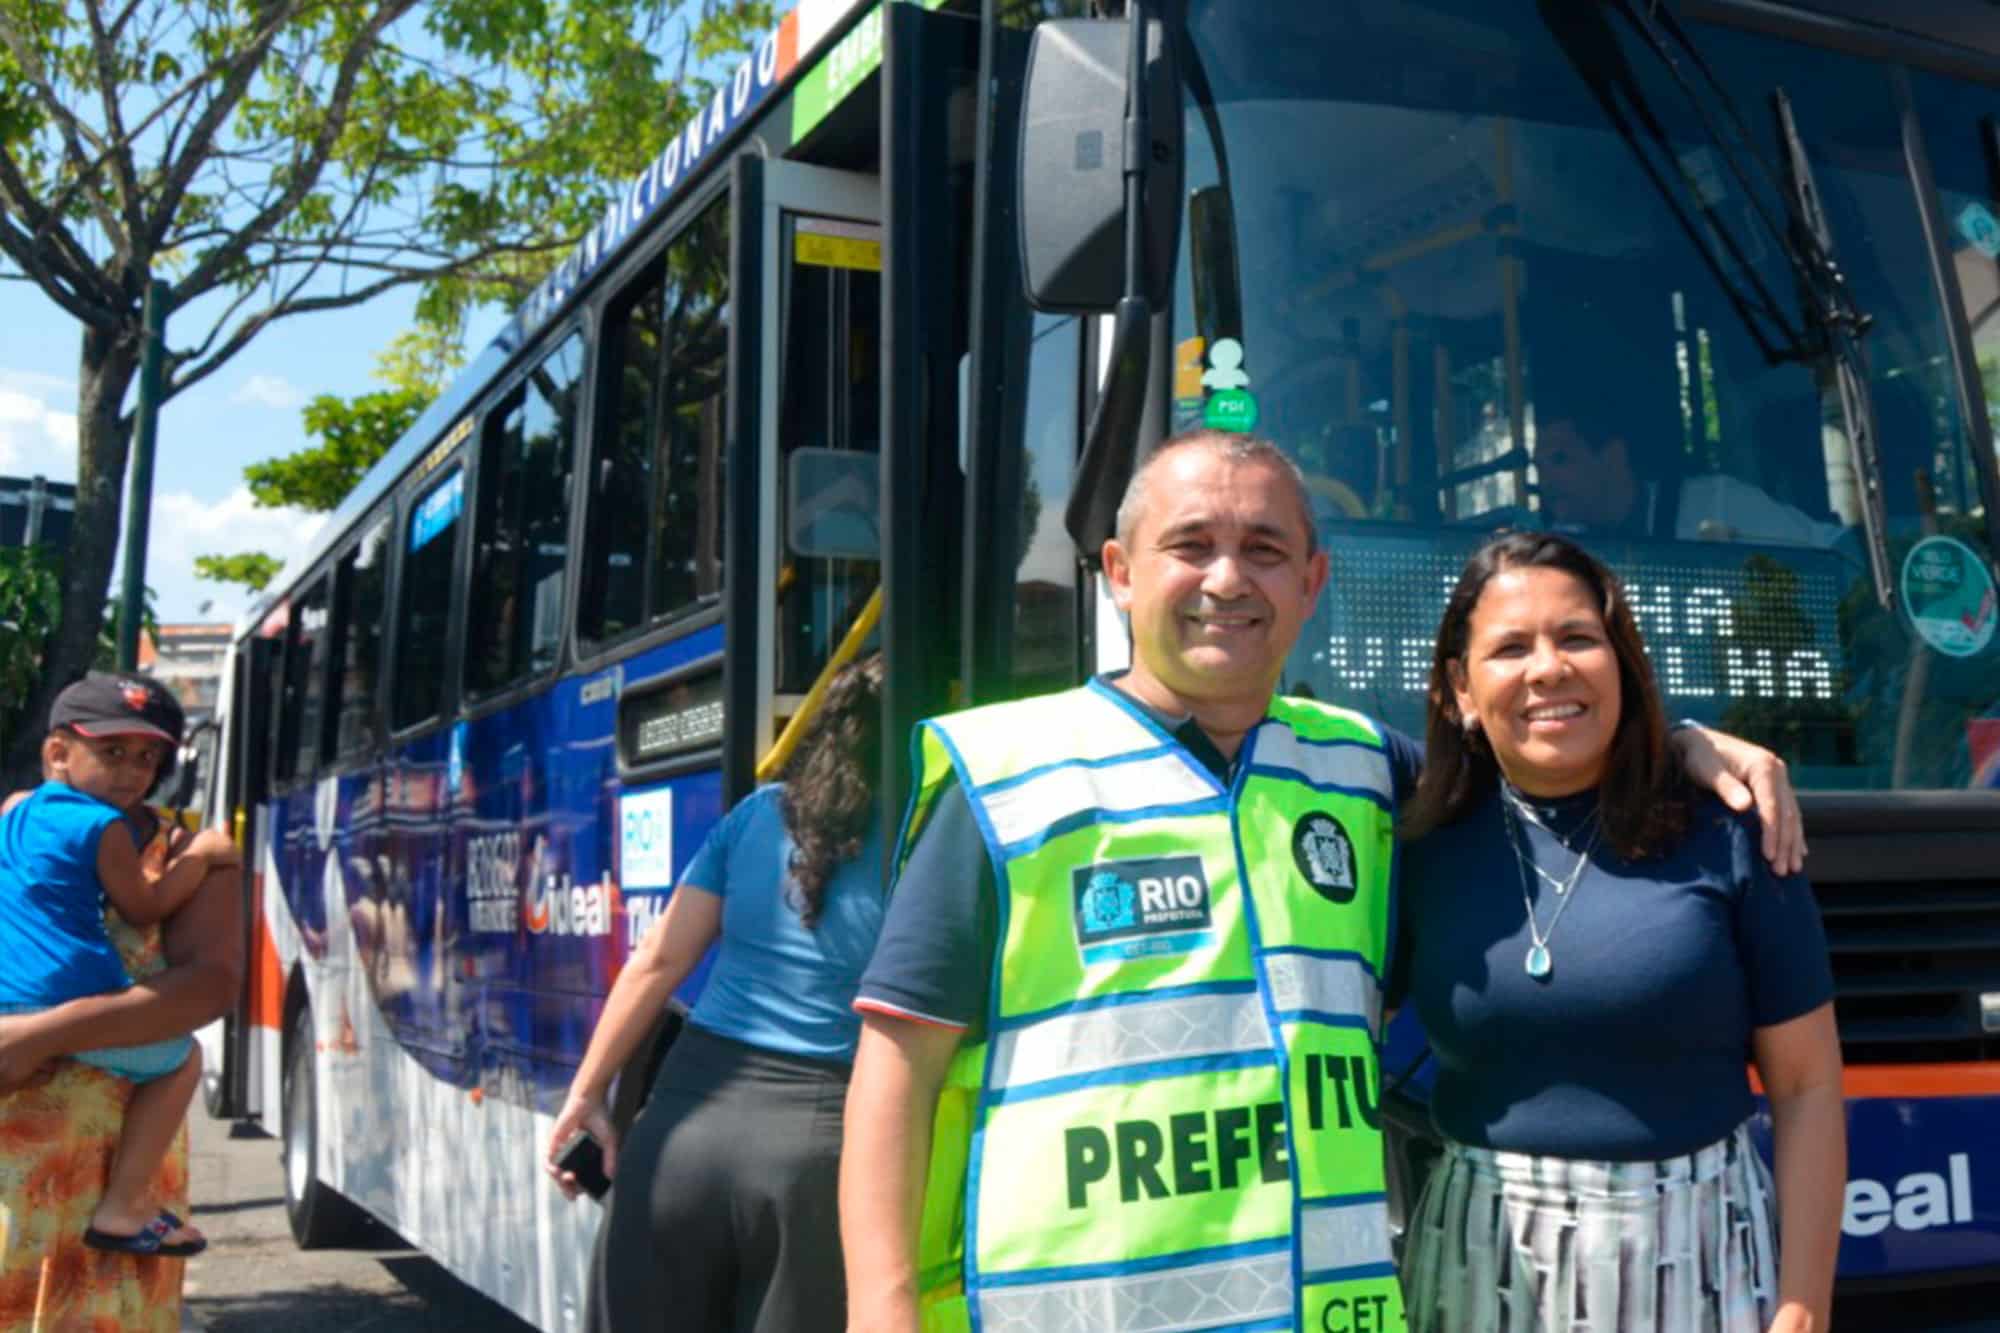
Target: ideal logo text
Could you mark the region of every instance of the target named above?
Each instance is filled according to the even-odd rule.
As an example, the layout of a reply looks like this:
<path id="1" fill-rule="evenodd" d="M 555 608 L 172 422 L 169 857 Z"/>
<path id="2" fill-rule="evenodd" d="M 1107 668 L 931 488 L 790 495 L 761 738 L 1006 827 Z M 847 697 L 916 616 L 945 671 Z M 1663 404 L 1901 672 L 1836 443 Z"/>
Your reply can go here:
<path id="1" fill-rule="evenodd" d="M 1969 1154 L 1957 1153 L 1948 1156 L 1945 1173 L 1919 1172 L 1903 1176 L 1892 1187 L 1880 1181 L 1855 1177 L 1846 1186 L 1842 1223 L 1843 1235 L 1860 1238 L 1873 1237 L 1892 1227 L 1907 1233 L 1972 1222 L 1974 1215 Z"/>

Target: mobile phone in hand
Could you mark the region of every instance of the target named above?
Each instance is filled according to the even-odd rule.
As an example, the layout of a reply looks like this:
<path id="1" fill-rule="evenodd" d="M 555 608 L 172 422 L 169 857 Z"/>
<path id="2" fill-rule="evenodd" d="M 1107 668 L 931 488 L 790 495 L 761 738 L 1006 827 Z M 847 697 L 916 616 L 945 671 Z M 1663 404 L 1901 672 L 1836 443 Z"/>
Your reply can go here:
<path id="1" fill-rule="evenodd" d="M 558 1169 L 572 1174 L 580 1188 L 594 1199 L 601 1200 L 611 1187 L 611 1178 L 605 1173 L 602 1147 L 592 1135 L 586 1131 L 579 1134 L 556 1162 Z"/>

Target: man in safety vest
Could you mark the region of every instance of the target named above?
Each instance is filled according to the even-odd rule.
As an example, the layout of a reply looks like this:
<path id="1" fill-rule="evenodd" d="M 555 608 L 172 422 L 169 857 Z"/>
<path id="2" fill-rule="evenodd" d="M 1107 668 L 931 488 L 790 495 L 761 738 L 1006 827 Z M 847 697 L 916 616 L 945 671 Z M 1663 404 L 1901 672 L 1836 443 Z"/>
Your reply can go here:
<path id="1" fill-rule="evenodd" d="M 1346 709 L 1273 695 L 1284 663 L 1328 576 L 1296 466 L 1268 442 L 1198 431 L 1163 444 L 1132 479 L 1101 561 L 1114 598 L 1131 622 L 1133 667 L 1073 690 L 932 719 L 917 730 L 918 785 L 900 847 L 897 889 L 856 1003 L 864 1021 L 847 1102 L 840 1196 L 851 1330 L 1120 1330 L 1251 1326 L 1366 1333 L 1404 1327 L 1389 1245 L 1376 1068 L 1383 972 L 1390 945 L 1393 813 L 1421 758 L 1411 740 Z M 1775 755 L 1725 739 L 1729 764 L 1756 788 L 1774 861 L 1799 856 L 1796 806 Z M 1697 735 L 1687 756 L 1712 785 L 1736 788 L 1710 738 Z"/>

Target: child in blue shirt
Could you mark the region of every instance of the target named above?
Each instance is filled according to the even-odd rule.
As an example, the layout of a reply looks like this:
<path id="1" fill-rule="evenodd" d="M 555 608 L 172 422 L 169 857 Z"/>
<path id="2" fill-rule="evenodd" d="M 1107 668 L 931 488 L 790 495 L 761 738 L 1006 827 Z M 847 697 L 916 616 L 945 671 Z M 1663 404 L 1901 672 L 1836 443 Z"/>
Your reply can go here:
<path id="1" fill-rule="evenodd" d="M 144 869 L 132 819 L 145 815 L 144 798 L 170 764 L 184 724 L 180 706 L 158 681 L 93 672 L 58 695 L 42 750 L 44 783 L 0 814 L 0 1012 L 33 1012 L 87 995 L 119 991 L 132 984 L 103 923 L 106 899 L 135 927 L 158 923 L 188 900 L 211 868 L 236 861 L 236 848 L 220 831 L 205 831 L 158 874 Z M 137 1084 L 127 1108 L 108 1184 L 83 1239 L 94 1248 L 134 1254 L 186 1257 L 204 1249 L 207 1241 L 171 1213 L 151 1208 L 146 1193 L 184 1118 L 200 1078 L 199 1055 L 190 1037 L 86 1052 L 75 1057 Z"/>

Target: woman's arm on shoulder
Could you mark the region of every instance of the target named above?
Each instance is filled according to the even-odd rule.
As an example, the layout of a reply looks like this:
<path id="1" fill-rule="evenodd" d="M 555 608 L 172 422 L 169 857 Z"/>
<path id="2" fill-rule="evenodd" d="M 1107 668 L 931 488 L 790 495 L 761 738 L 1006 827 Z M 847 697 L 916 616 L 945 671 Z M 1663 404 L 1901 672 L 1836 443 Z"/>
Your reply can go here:
<path id="1" fill-rule="evenodd" d="M 1780 1308 L 1771 1333 L 1801 1333 L 1828 1328 L 1846 1176 L 1846 1140 L 1840 1052 L 1831 1001 L 1788 1021 L 1757 1028 L 1753 1035 L 1753 1057 L 1772 1110 L 1781 1252 L 1778 1267 Z"/>

